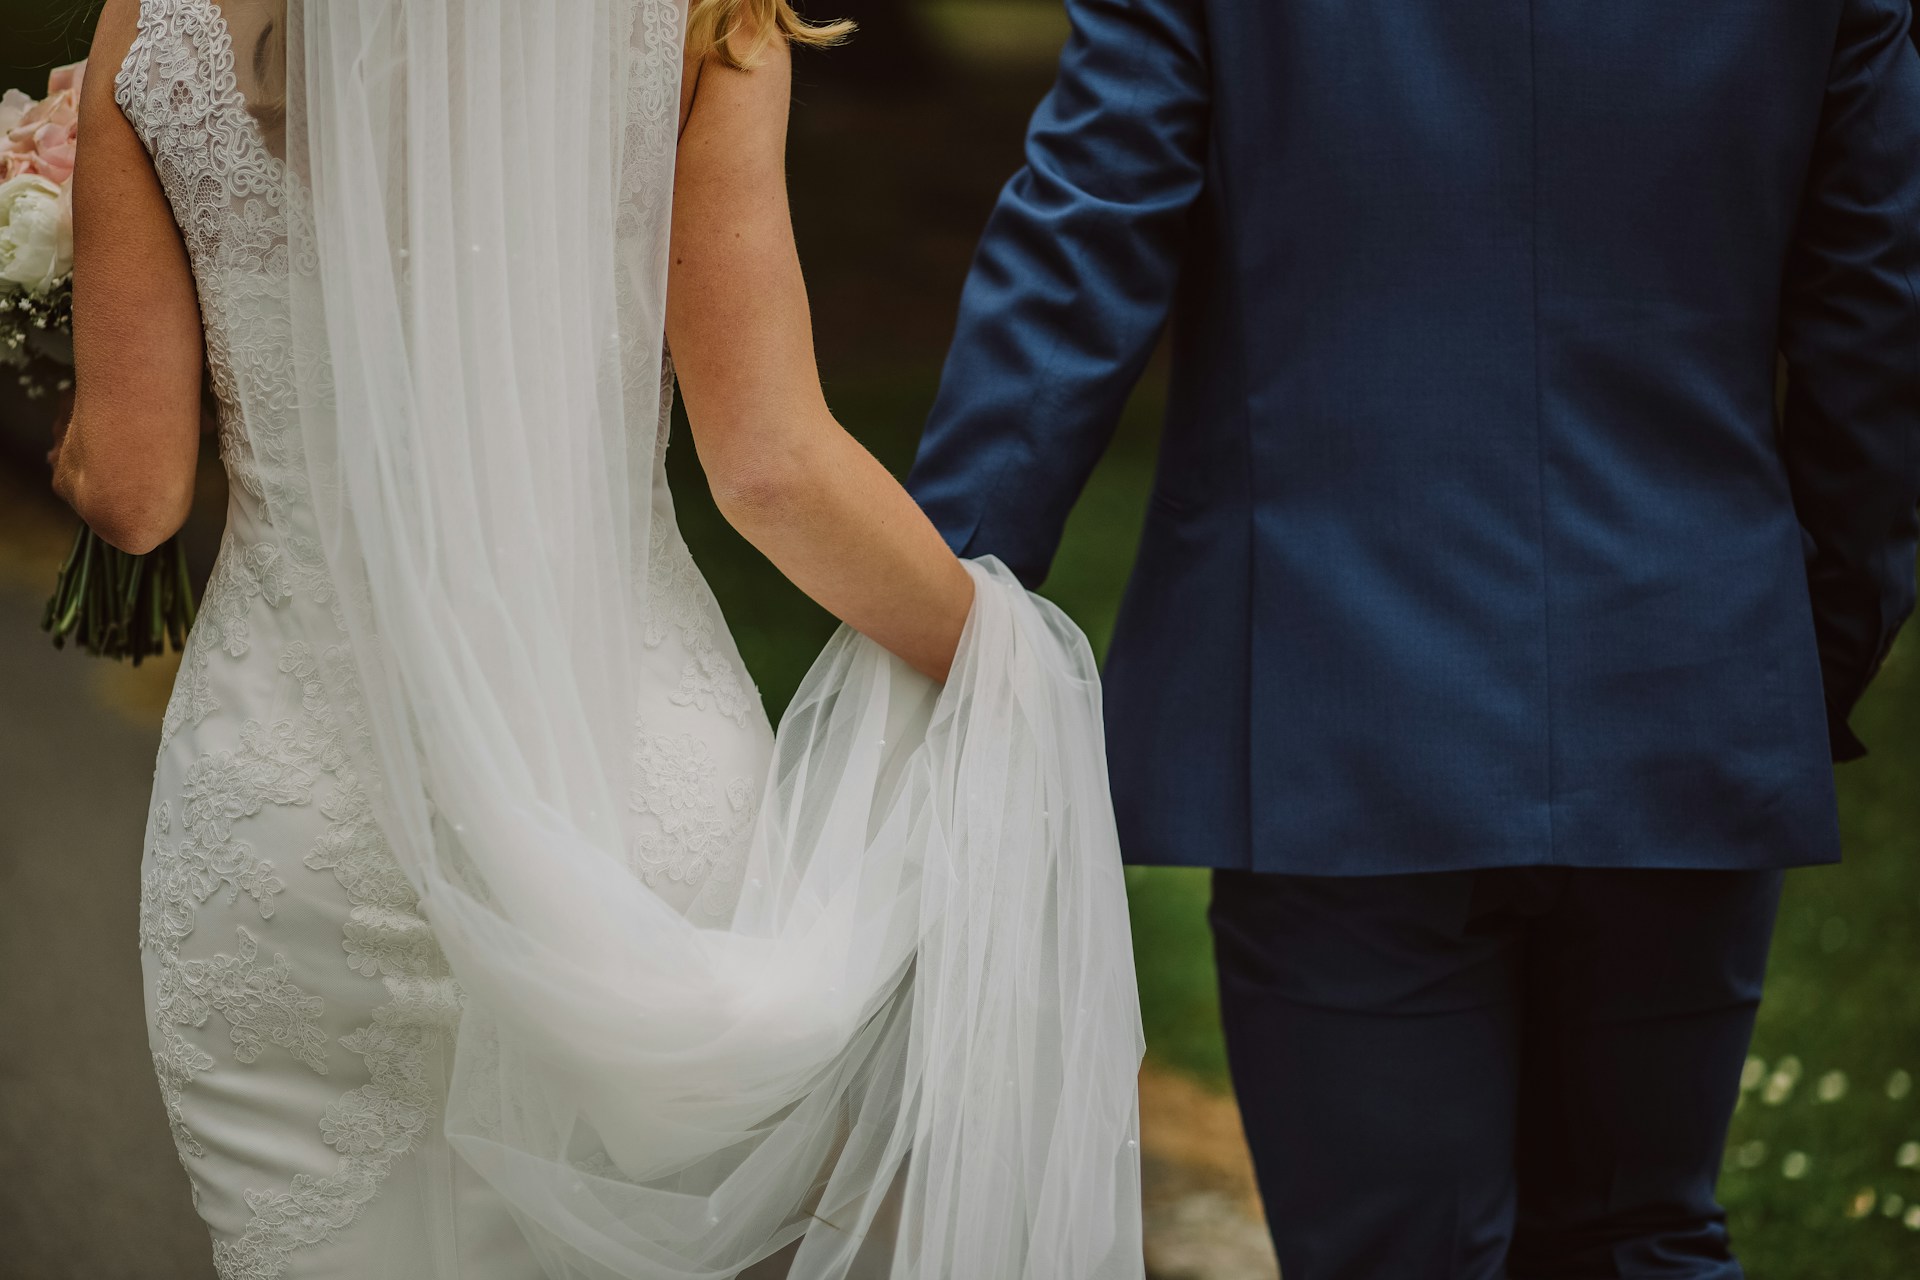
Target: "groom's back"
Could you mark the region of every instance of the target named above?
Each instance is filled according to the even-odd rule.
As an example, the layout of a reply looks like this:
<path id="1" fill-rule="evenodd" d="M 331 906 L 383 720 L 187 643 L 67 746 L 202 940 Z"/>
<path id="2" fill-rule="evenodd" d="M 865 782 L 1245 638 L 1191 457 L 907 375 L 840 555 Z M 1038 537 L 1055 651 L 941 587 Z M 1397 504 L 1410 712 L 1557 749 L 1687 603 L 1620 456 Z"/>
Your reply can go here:
<path id="1" fill-rule="evenodd" d="M 1905 395 L 1892 430 L 1912 439 L 1914 308 L 1916 122 L 1853 128 L 1835 144 L 1836 113 L 1888 114 L 1872 96 L 1893 65 L 1896 96 L 1920 114 L 1920 69 L 1905 42 L 1905 0 L 1584 0 L 1083 0 L 1062 74 L 983 246 L 915 487 L 958 544 L 1008 557 L 1030 574 L 1050 556 L 1086 438 L 1075 417 L 1108 395 L 1097 369 L 1152 333 L 1147 297 L 1165 244 L 1175 362 L 1155 502 L 1108 668 L 1116 793 L 1134 855 L 1332 874 L 1524 863 L 1755 867 L 1834 856 L 1828 736 L 1791 458 L 1776 424 L 1776 366 L 1806 307 L 1839 309 L 1866 341 L 1812 373 L 1844 385 L 1846 360 L 1899 366 L 1866 378 L 1876 413 Z M 1810 186 L 1835 165 L 1852 166 L 1831 214 L 1835 244 L 1807 246 Z M 1854 298 L 1798 296 L 1847 269 L 1849 236 L 1874 260 Z M 1065 486 L 1010 473 L 995 436 L 1016 438 L 1037 475 L 1066 471 Z M 1192 840 L 1195 808 L 1229 824 L 1227 840 Z M 1048 309 L 1069 295 L 1083 318 L 1056 322 Z M 1008 358 L 992 330 L 1041 352 Z M 1831 410 L 1854 393 L 1818 388 Z"/>
<path id="2" fill-rule="evenodd" d="M 1215 425 L 1234 413 L 1237 392 L 1254 390 L 1261 437 L 1280 453 L 1289 492 L 1311 475 L 1338 486 L 1396 486 L 1417 466 L 1470 482 L 1488 472 L 1537 489 L 1559 436 L 1582 437 L 1605 456 L 1558 459 L 1682 485 L 1734 467 L 1782 479 L 1771 431 L 1781 293 L 1832 61 L 1839 0 L 1740 0 L 1678 5 L 1662 0 L 1527 4 L 1513 0 L 1207 0 L 1209 174 L 1196 204 L 1175 319 L 1182 375 L 1175 413 Z M 1224 483 L 1224 473 L 1166 476 Z"/>

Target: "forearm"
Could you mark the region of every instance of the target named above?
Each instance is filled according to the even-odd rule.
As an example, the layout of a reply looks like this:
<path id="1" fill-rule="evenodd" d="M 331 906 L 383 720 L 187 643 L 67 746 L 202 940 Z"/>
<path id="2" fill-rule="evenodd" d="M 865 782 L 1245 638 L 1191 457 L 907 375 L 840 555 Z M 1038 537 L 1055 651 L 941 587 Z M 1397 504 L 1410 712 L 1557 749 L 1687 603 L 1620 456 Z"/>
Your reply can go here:
<path id="1" fill-rule="evenodd" d="M 784 45 L 751 73 L 709 66 L 679 146 L 666 328 L 694 441 L 722 514 L 784 573 L 825 608 L 931 677 L 945 678 L 971 603 L 971 578 L 896 480 L 831 417 L 818 379 L 807 296 L 786 204 L 784 142 L 790 67 Z"/>
<path id="2" fill-rule="evenodd" d="M 716 502 L 729 522 L 803 591 L 830 612 L 932 678 L 944 681 L 972 604 L 972 578 L 945 545 L 931 523 L 880 462 L 821 409 L 807 424 L 784 431 L 774 454 L 751 469 L 713 470 Z"/>

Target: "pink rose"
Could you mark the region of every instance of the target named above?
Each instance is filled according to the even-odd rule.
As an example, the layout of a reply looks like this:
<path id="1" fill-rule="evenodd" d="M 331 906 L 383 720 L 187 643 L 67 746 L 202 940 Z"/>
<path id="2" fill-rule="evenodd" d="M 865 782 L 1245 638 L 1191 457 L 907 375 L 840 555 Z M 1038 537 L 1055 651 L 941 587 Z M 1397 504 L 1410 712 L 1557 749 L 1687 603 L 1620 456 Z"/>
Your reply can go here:
<path id="1" fill-rule="evenodd" d="M 50 73 L 48 91 L 50 97 L 63 93 L 70 93 L 76 103 L 82 91 L 87 64 L 86 59 L 53 69 Z"/>
<path id="2" fill-rule="evenodd" d="M 56 184 L 64 184 L 71 178 L 75 160 L 79 96 L 84 81 L 85 61 L 56 69 L 49 77 L 49 95 L 37 102 L 16 91 L 8 91 L 0 102 L 0 182 L 25 174 L 40 176 Z"/>

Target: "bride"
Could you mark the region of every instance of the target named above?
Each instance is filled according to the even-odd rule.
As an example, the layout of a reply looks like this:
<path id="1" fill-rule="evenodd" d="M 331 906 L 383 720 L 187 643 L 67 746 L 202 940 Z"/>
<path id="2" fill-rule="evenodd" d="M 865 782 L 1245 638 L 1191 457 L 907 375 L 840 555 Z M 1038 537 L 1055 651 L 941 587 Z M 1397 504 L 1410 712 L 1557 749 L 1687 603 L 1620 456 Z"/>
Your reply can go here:
<path id="1" fill-rule="evenodd" d="M 1091 658 L 1077 630 L 992 562 L 959 563 L 891 477 L 829 416 L 818 380 L 782 178 L 790 44 L 837 37 L 767 0 L 401 0 L 107 0 L 85 84 L 75 197 L 77 405 L 55 478 L 61 492 L 110 543 L 143 552 L 179 528 L 190 501 L 204 375 L 231 488 L 225 539 L 164 720 L 141 881 L 149 1037 L 167 1114 L 223 1277 L 921 1277 L 1120 1280 L 1141 1275 L 1134 1086 L 1140 1033 Z M 846 621 L 773 735 L 718 609 L 677 530 L 663 465 L 676 374 L 700 458 L 724 515 L 799 586 Z"/>

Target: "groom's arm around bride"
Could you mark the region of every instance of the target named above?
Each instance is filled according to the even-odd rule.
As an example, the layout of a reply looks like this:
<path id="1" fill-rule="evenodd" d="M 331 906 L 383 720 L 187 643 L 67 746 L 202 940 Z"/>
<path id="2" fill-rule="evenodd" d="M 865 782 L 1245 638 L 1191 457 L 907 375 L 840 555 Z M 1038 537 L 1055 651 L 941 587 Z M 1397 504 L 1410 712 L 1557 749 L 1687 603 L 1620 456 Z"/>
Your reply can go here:
<path id="1" fill-rule="evenodd" d="M 1846 720 L 1913 606 L 1920 439 L 1920 82 L 1907 0 L 1769 0 L 1730 8 L 1629 0 L 1601 7 L 1409 0 L 1346 6 L 1238 0 L 1069 0 L 1074 35 L 980 246 L 912 488 L 956 550 L 1000 556 L 1031 584 L 1044 577 L 1068 513 L 1162 329 L 1171 331 L 1172 374 L 1154 498 L 1107 667 L 1115 805 L 1134 860 L 1217 868 L 1214 916 L 1233 1069 L 1287 1280 L 1381 1276 L 1738 1275 L 1712 1188 L 1760 987 L 1781 870 L 1839 857 L 1831 760 L 1859 754 Z"/>

